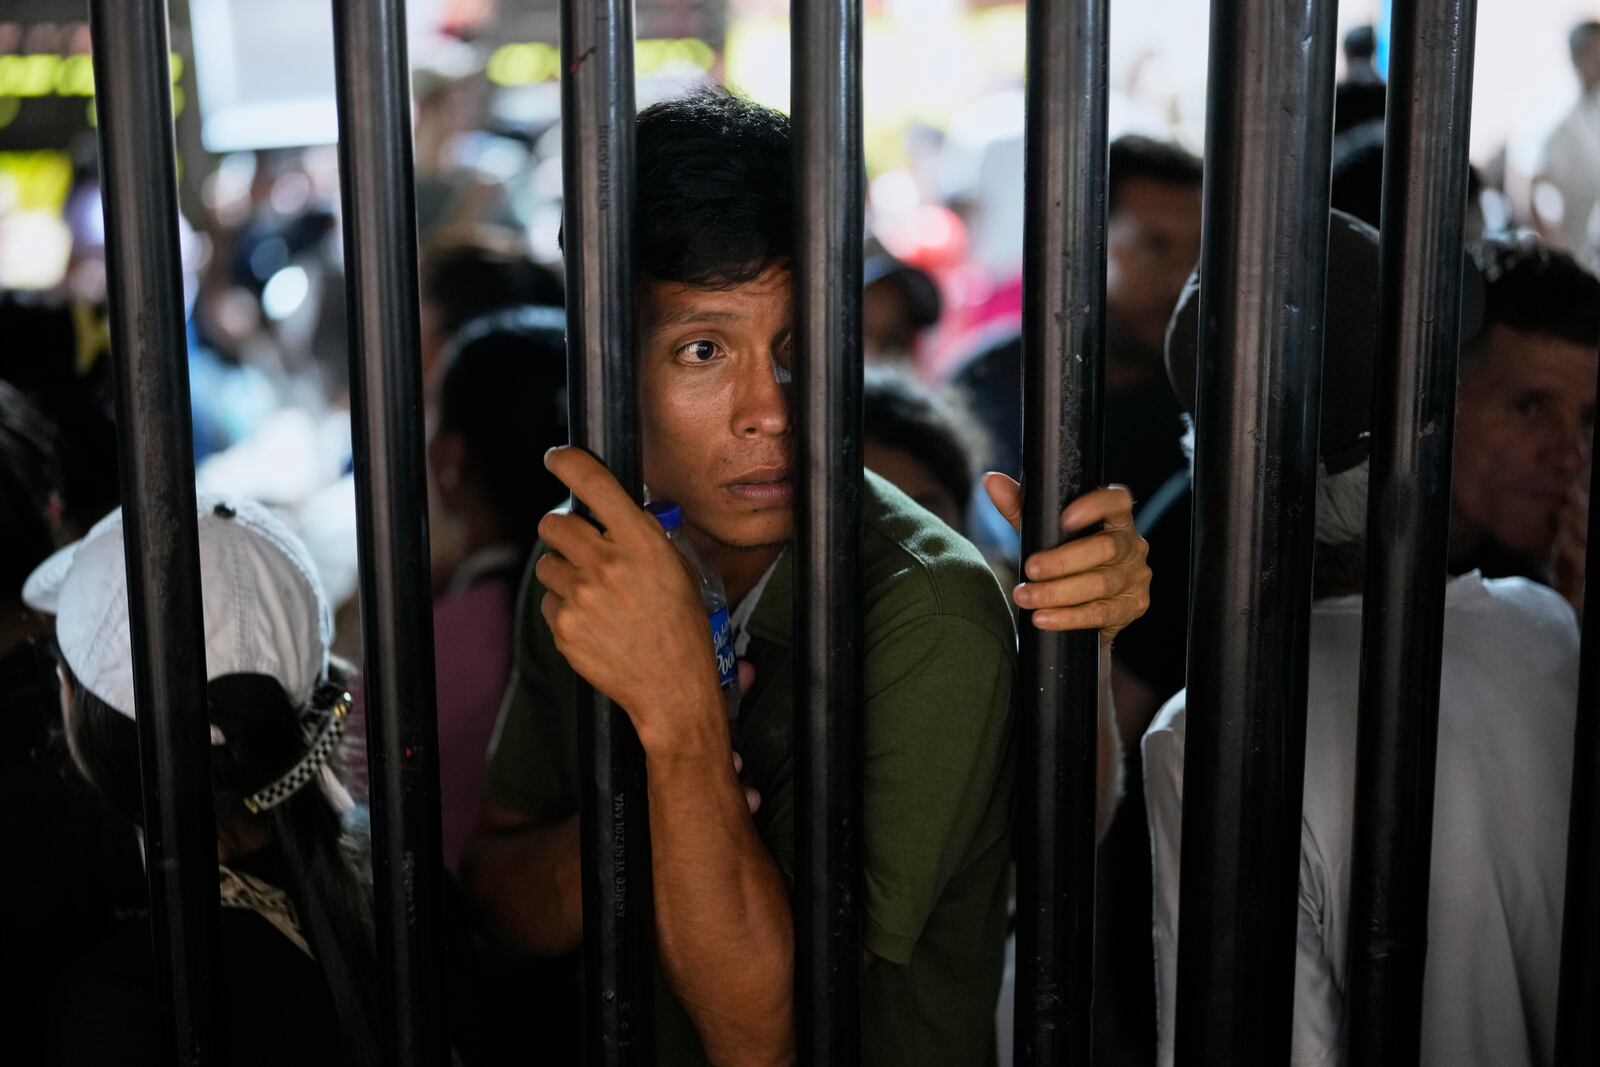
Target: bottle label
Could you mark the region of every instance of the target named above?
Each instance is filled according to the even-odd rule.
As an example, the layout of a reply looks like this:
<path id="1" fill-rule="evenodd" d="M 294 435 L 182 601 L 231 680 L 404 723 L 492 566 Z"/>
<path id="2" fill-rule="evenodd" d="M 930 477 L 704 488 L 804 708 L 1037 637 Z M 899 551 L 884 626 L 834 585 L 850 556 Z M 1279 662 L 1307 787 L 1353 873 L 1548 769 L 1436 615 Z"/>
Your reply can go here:
<path id="1" fill-rule="evenodd" d="M 721 608 L 709 616 L 712 639 L 720 685 L 726 688 L 730 687 L 736 692 L 738 687 L 737 666 L 729 614 L 727 608 Z"/>

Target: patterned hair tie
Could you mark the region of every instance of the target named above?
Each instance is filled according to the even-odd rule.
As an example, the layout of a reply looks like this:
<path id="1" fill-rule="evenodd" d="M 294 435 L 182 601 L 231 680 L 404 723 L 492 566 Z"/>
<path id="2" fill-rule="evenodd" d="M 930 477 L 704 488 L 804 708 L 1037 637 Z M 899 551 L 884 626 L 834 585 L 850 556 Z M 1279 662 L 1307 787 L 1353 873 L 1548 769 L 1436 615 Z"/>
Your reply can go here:
<path id="1" fill-rule="evenodd" d="M 342 734 L 344 721 L 353 698 L 347 691 L 331 708 L 305 753 L 282 777 L 244 799 L 244 807 L 253 814 L 259 814 L 281 804 L 312 780 L 332 755 Z"/>

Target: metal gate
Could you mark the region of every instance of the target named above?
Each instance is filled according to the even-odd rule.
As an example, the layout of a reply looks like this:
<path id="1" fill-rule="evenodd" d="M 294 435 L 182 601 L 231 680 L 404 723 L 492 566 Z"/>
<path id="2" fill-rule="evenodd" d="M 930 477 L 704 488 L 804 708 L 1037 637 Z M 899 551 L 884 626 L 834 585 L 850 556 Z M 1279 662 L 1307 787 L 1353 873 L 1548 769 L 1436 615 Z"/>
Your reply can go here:
<path id="1" fill-rule="evenodd" d="M 1287 1059 L 1304 737 L 1331 130 L 1334 0 L 1212 0 L 1178 1058 L 1184 1064 L 1275 1063 Z M 1351 1058 L 1364 1064 L 1413 1062 L 1418 1051 L 1455 376 L 1474 0 L 1395 0 L 1364 631 L 1352 988 Z M 218 1062 L 217 905 L 165 3 L 162 0 L 91 0 L 151 897 L 175 1063 Z M 424 486 L 408 72 L 402 0 L 334 0 L 385 1063 L 441 1065 L 449 1061 L 442 988 L 443 898 Z M 795 0 L 798 843 L 795 895 L 797 1019 L 802 1063 L 847 1065 L 860 1060 L 861 5 L 859 0 Z M 1058 543 L 1060 507 L 1100 480 L 1109 0 L 1033 0 L 1029 5 L 1025 251 L 1025 554 Z M 1094 874 L 1095 634 L 1049 635 L 1023 624 L 1018 690 L 1018 1064 L 1089 1063 Z M 561 0 L 572 440 L 597 453 L 636 495 L 641 488 L 632 405 L 633 8 L 626 0 Z M 595 694 L 583 741 L 585 1047 L 590 1064 L 649 1064 L 649 879 L 642 754 L 626 717 Z M 1564 1064 L 1600 1063 L 1600 690 L 1589 643 L 1600 623 L 1596 597 L 1585 614 L 1557 1057 Z"/>

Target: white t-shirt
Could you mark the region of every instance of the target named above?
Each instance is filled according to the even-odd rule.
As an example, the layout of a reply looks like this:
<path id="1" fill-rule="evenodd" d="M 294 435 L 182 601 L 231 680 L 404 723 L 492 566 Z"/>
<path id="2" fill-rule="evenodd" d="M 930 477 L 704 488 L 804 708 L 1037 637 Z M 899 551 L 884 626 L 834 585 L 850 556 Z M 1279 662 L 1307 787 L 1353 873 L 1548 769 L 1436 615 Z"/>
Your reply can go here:
<path id="1" fill-rule="evenodd" d="M 1536 173 L 1560 190 L 1562 202 L 1560 232 L 1567 250 L 1584 263 L 1592 265 L 1596 249 L 1600 244 L 1600 90 L 1580 97 L 1543 142 Z"/>
<path id="2" fill-rule="evenodd" d="M 1552 1059 L 1579 656 L 1579 633 L 1573 611 L 1555 592 L 1522 579 L 1484 580 L 1474 572 L 1447 585 L 1420 1064 L 1442 1067 L 1548 1065 Z M 1349 910 L 1360 651 L 1361 597 L 1318 600 L 1312 613 L 1292 1063 L 1298 1066 L 1343 1063 L 1342 1031 Z M 1173 1063 L 1182 777 L 1186 693 L 1180 692 L 1163 708 L 1143 738 L 1145 787 L 1153 856 L 1160 1065 Z"/>

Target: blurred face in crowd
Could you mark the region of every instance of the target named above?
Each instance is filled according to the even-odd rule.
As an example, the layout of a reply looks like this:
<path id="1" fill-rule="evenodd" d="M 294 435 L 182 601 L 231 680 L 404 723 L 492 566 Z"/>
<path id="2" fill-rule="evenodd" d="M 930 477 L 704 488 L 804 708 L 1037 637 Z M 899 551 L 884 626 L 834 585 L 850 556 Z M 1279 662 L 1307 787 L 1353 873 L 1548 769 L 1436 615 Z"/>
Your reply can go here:
<path id="1" fill-rule="evenodd" d="M 914 320 L 910 296 L 900 284 L 886 279 L 865 287 L 861 308 L 864 346 L 870 358 L 909 358 L 913 353 L 919 331 Z"/>
<path id="2" fill-rule="evenodd" d="M 638 368 L 644 478 L 652 496 L 677 501 L 697 542 L 712 550 L 745 549 L 781 544 L 792 535 L 792 444 L 788 384 L 792 322 L 789 270 L 775 266 L 748 283 L 716 291 L 660 282 L 645 283 Z"/>
<path id="3" fill-rule="evenodd" d="M 1515 552 L 1543 560 L 1551 551 L 1561 510 L 1586 473 L 1596 402 L 1596 351 L 1547 334 L 1524 332 L 1494 322 L 1476 343 L 1462 374 L 1456 429 L 1452 494 L 1454 521 L 1469 540 L 1485 534 Z"/>
<path id="4" fill-rule="evenodd" d="M 865 466 L 884 478 L 958 532 L 963 529 L 963 501 L 958 501 L 949 488 L 925 463 L 909 450 L 869 439 L 864 442 L 863 454 Z"/>
<path id="5" fill-rule="evenodd" d="M 1582 85 L 1587 90 L 1592 91 L 1600 88 L 1600 33 L 1595 33 L 1590 35 L 1585 43 L 1577 52 L 1574 58 L 1574 63 Z"/>
<path id="6" fill-rule="evenodd" d="M 1164 342 L 1166 326 L 1187 279 L 1199 260 L 1201 239 L 1201 190 L 1143 177 L 1128 177 L 1119 184 L 1116 205 L 1108 224 L 1107 316 L 1115 325 L 1148 347 L 1159 350 Z"/>

